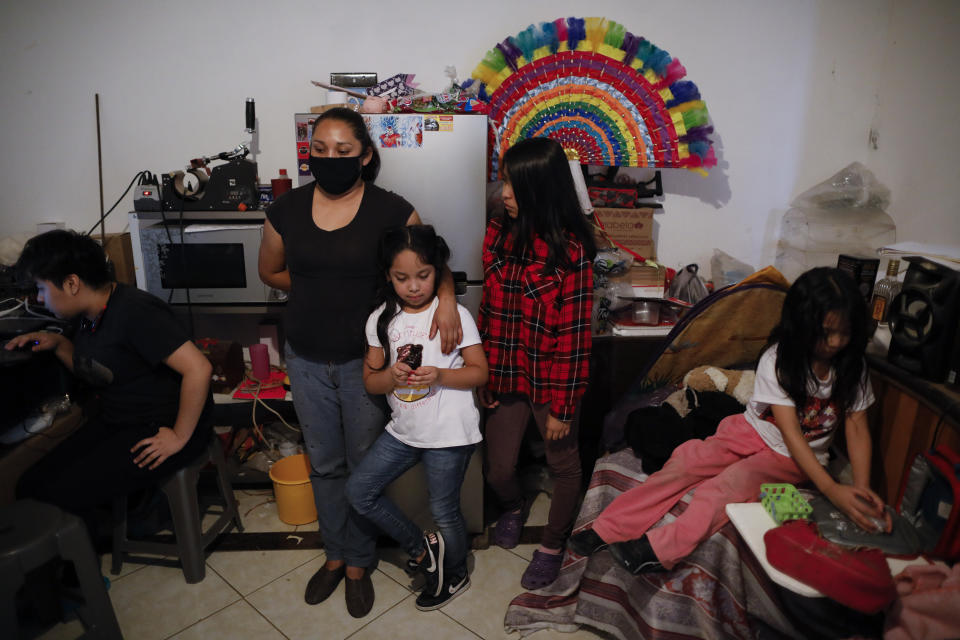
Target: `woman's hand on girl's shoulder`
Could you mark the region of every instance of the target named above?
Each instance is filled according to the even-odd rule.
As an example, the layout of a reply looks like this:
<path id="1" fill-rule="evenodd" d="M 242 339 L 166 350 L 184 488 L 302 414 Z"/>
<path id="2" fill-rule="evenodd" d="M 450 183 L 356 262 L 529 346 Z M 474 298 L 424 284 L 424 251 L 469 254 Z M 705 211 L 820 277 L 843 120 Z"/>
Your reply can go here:
<path id="1" fill-rule="evenodd" d="M 441 342 L 441 352 L 446 355 L 453 351 L 462 341 L 463 335 L 460 316 L 455 296 L 447 297 L 439 295 L 439 302 L 432 321 L 429 338 L 433 339 L 439 331 Z"/>

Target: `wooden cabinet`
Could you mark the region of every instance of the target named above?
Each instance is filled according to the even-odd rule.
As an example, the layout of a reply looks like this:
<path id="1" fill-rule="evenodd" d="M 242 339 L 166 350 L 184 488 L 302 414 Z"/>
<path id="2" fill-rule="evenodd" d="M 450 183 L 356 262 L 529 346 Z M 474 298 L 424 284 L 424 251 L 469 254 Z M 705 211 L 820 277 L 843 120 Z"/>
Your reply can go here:
<path id="1" fill-rule="evenodd" d="M 895 504 L 904 474 L 915 454 L 942 443 L 960 451 L 960 389 L 928 382 L 904 371 L 879 358 L 868 357 L 872 382 L 877 401 L 870 409 L 870 420 L 874 449 L 872 474 L 874 487 L 889 504 Z"/>

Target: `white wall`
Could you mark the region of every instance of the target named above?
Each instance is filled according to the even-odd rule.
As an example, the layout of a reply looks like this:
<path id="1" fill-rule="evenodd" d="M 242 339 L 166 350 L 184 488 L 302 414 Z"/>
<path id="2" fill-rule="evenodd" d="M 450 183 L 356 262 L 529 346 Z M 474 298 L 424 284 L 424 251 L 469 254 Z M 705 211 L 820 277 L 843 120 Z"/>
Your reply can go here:
<path id="1" fill-rule="evenodd" d="M 685 171 L 665 171 L 665 213 L 658 215 L 658 255 L 671 266 L 699 260 L 706 270 L 714 246 L 757 266 L 767 257 L 776 220 L 793 196 L 856 159 L 871 165 L 894 192 L 893 216 L 904 239 L 942 239 L 944 232 L 960 238 L 947 189 L 957 183 L 955 106 L 957 72 L 944 62 L 958 59 L 956 4 L 946 0 L 919 5 L 898 0 L 871 0 L 770 2 L 763 0 L 653 2 L 646 0 L 438 2 L 431 0 L 376 2 L 119 0 L 12 0 L 0 7 L 0 135 L 5 147 L 0 160 L 0 235 L 34 232 L 36 222 L 62 220 L 72 228 L 89 229 L 99 214 L 94 93 L 100 93 L 104 199 L 108 208 L 140 168 L 158 172 L 179 168 L 190 158 L 230 148 L 242 139 L 244 97 L 255 96 L 260 129 L 259 175 L 266 182 L 281 167 L 294 169 L 292 113 L 323 102 L 324 92 L 308 84 L 335 71 L 375 71 L 383 78 L 398 72 L 416 73 L 422 89 L 439 90 L 444 84 L 443 66 L 453 63 L 464 79 L 492 45 L 532 23 L 569 15 L 598 15 L 613 19 L 679 58 L 700 88 L 712 116 L 720 165 L 706 179 Z M 124 228 L 129 196 L 108 221 L 109 232 Z M 870 152 L 866 143 L 871 125 L 879 128 L 879 150 Z"/>
<path id="2" fill-rule="evenodd" d="M 960 245 L 960 106 L 960 38 L 960 3 L 950 0 L 928 0 L 909 2 L 898 0 L 891 15 L 891 25 L 886 38 L 874 123 L 877 133 L 877 149 L 869 152 L 866 162 L 875 170 L 877 177 L 892 190 L 891 214 L 898 225 L 898 239 Z"/>

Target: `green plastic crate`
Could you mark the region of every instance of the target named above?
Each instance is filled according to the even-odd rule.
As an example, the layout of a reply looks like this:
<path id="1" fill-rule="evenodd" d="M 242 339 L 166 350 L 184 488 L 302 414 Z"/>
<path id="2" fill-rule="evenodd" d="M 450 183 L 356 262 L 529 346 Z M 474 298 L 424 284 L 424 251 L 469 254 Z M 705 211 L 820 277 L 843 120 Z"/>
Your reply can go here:
<path id="1" fill-rule="evenodd" d="M 788 483 L 765 483 L 761 485 L 760 500 L 763 506 L 778 524 L 795 519 L 807 519 L 812 512 L 812 508 L 805 498 L 801 495 L 793 485 Z"/>

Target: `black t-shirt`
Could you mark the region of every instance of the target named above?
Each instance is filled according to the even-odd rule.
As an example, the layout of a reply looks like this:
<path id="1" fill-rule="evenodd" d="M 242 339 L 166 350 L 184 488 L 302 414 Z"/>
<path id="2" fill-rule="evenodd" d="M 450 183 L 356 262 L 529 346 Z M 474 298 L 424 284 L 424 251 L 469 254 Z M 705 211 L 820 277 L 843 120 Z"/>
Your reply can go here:
<path id="1" fill-rule="evenodd" d="M 312 206 L 315 183 L 311 182 L 283 195 L 267 210 L 266 215 L 283 240 L 287 266 L 291 277 L 291 289 L 284 316 L 286 337 L 297 354 L 311 360 L 341 362 L 361 357 L 365 344 L 364 329 L 366 319 L 372 308 L 378 282 L 382 275 L 377 272 L 376 257 L 379 238 L 386 228 L 405 225 L 414 209 L 410 203 L 398 195 L 367 182 L 357 214 L 347 226 L 331 231 L 321 230 L 312 219 Z"/>
<path id="2" fill-rule="evenodd" d="M 181 375 L 161 362 L 190 339 L 168 305 L 154 296 L 131 286 L 118 283 L 99 319 L 92 326 L 80 327 L 74 339 L 74 374 L 95 388 L 100 397 L 101 419 L 109 425 L 147 424 L 173 428 L 179 405 Z M 209 396 L 201 423 L 209 416 L 213 397 Z"/>

